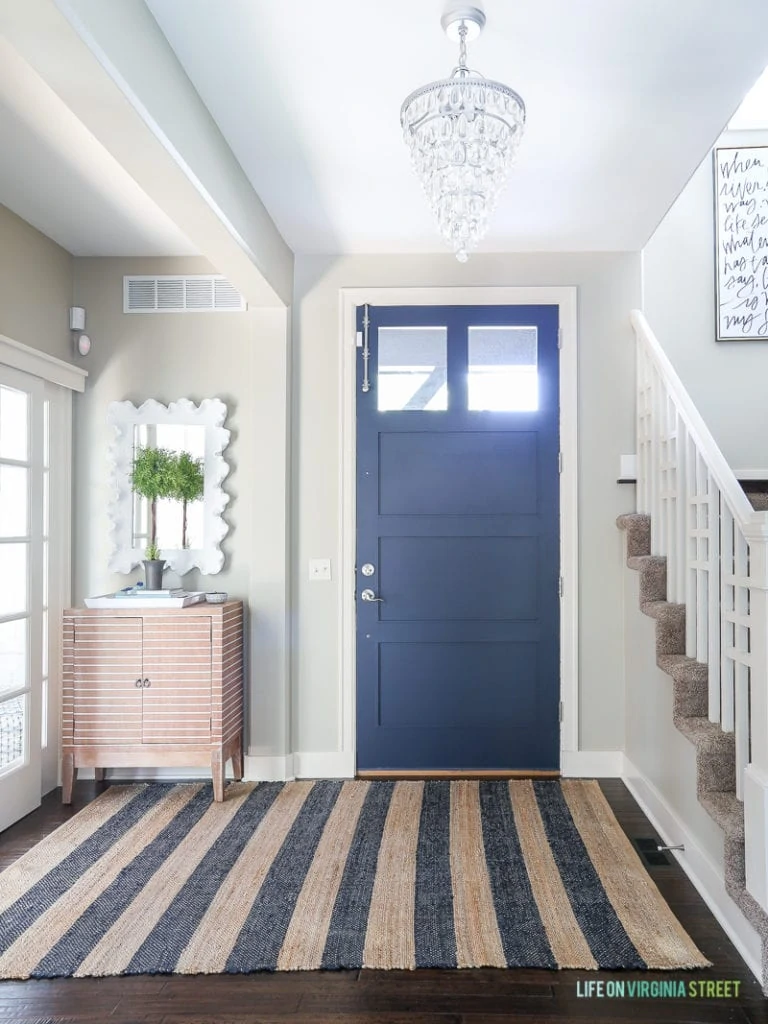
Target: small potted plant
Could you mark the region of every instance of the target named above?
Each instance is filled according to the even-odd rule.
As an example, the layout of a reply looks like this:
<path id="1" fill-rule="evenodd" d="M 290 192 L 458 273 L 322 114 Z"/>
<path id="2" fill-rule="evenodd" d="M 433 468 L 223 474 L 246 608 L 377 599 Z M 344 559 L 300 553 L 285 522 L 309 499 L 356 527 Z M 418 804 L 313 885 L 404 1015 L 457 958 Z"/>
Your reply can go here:
<path id="1" fill-rule="evenodd" d="M 157 500 L 171 496 L 173 485 L 173 468 L 175 461 L 175 455 L 166 449 L 151 447 L 143 447 L 135 450 L 132 468 L 131 483 L 133 491 L 149 502 L 150 516 L 150 535 L 145 554 L 144 566 L 145 570 L 145 585 L 148 590 L 158 590 L 162 588 L 162 577 L 166 562 L 161 558 L 157 542 Z"/>
<path id="2" fill-rule="evenodd" d="M 171 474 L 170 497 L 182 503 L 182 549 L 186 549 L 188 545 L 187 529 L 188 525 L 188 504 L 200 500 L 204 495 L 204 459 L 196 458 L 186 451 L 181 451 L 172 459 Z"/>

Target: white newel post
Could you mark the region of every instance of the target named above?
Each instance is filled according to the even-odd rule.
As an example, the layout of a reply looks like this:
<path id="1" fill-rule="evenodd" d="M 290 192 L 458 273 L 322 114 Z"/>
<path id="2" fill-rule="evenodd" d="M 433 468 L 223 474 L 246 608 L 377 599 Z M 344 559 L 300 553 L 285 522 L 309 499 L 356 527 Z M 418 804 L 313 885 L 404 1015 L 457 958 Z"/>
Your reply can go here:
<path id="1" fill-rule="evenodd" d="M 763 909 L 768 911 L 768 531 L 762 523 L 746 524 L 744 534 L 750 546 L 750 674 L 750 760 L 744 772 L 744 803 L 746 888 Z"/>

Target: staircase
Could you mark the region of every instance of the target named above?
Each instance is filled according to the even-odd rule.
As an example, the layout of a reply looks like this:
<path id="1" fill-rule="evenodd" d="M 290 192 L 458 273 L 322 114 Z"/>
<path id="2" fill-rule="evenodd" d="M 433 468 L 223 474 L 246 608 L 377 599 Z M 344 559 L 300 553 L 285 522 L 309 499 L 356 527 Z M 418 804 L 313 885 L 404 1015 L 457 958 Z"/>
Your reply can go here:
<path id="1" fill-rule="evenodd" d="M 762 939 L 763 987 L 768 995 L 768 512 L 755 510 L 738 483 L 641 313 L 633 313 L 638 359 L 638 513 L 620 516 L 616 524 L 626 533 L 627 566 L 639 573 L 640 610 L 655 620 L 656 663 L 672 680 L 674 725 L 696 748 L 697 799 L 723 832 L 725 890 Z M 760 510 L 768 507 L 765 494 L 753 500 Z"/>

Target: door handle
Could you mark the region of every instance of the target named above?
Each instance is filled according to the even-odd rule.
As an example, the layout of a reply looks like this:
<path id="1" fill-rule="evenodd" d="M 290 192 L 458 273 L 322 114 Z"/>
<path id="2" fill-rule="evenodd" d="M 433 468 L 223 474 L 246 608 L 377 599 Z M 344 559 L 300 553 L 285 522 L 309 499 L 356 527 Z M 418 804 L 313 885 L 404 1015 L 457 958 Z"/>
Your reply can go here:
<path id="1" fill-rule="evenodd" d="M 364 589 L 361 594 L 361 599 L 366 602 L 384 602 L 384 599 L 380 597 L 376 597 L 374 591 L 370 589 Z"/>
<path id="2" fill-rule="evenodd" d="M 151 685 L 151 681 L 148 677 L 143 680 L 143 687 L 150 687 Z"/>
<path id="3" fill-rule="evenodd" d="M 137 678 L 135 681 L 135 687 L 138 688 L 142 687 L 142 682 L 141 678 Z"/>

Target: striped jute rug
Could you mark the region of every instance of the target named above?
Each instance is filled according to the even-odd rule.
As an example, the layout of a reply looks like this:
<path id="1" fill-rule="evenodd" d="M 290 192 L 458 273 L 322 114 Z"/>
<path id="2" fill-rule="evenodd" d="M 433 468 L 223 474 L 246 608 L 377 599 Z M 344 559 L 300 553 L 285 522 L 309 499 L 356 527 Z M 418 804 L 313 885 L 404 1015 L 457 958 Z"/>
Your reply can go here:
<path id="1" fill-rule="evenodd" d="M 572 781 L 299 782 L 231 785 L 223 804 L 213 803 L 209 784 L 113 786 L 0 875 L 0 978 L 169 973 L 207 973 L 348 968 L 495 967 L 681 969 L 708 965 L 671 913 L 612 814 L 596 782 Z"/>

